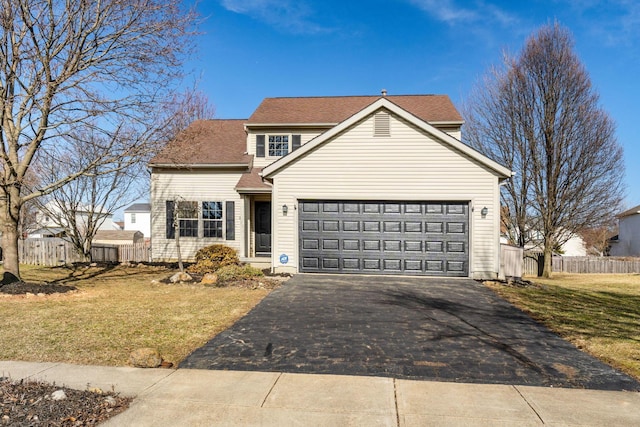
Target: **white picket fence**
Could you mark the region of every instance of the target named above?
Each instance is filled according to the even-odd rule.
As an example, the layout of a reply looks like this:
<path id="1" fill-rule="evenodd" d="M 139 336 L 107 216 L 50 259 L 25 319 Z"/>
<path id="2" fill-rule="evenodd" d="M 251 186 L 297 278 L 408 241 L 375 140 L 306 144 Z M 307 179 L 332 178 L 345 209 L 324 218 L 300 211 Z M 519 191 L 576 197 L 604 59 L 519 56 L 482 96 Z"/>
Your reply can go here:
<path id="1" fill-rule="evenodd" d="M 19 253 L 20 263 L 27 264 L 49 266 L 55 266 L 85 261 L 70 243 L 58 238 L 43 238 L 41 239 L 27 239 L 19 241 Z M 91 249 L 92 261 L 97 262 L 150 262 L 151 254 L 150 246 L 146 243 L 117 245 L 111 244 L 94 244 Z"/>

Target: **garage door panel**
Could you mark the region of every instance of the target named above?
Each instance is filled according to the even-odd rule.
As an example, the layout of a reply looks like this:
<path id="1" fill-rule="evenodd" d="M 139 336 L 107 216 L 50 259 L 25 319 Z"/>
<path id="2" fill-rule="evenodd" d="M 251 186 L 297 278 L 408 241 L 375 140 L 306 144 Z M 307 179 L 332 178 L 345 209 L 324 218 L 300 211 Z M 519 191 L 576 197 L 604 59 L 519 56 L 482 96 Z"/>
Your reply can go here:
<path id="1" fill-rule="evenodd" d="M 301 201 L 299 212 L 301 272 L 331 272 L 440 275 L 445 276 L 468 276 L 468 203 L 410 202 Z"/>
<path id="2" fill-rule="evenodd" d="M 356 239 L 346 239 L 344 240 L 343 241 L 343 250 L 348 251 L 360 251 L 361 246 L 360 244 L 360 240 Z"/>
<path id="3" fill-rule="evenodd" d="M 317 220 L 304 220 L 302 223 L 302 231 L 319 231 L 320 227 L 320 222 Z"/>
<path id="4" fill-rule="evenodd" d="M 315 250 L 319 249 L 319 239 L 314 239 L 304 238 L 306 239 L 302 239 L 302 249 L 305 250 Z"/>

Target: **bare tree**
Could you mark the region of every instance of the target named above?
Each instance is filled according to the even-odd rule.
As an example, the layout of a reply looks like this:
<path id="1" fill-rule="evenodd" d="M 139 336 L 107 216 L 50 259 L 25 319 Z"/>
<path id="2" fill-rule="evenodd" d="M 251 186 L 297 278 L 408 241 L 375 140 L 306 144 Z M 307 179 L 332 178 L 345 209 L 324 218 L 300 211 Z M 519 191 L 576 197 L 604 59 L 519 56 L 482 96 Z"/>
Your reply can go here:
<path id="1" fill-rule="evenodd" d="M 548 278 L 551 273 L 551 257 L 554 249 L 582 229 L 611 217 L 619 208 L 623 190 L 622 182 L 624 171 L 623 152 L 615 137 L 615 126 L 608 114 L 600 107 L 598 95 L 592 86 L 586 70 L 573 50 L 573 38 L 568 30 L 555 23 L 544 26 L 528 39 L 522 51 L 515 57 L 505 55 L 503 67 L 493 69 L 472 93 L 464 108 L 468 125 L 467 136 L 469 142 L 483 153 L 515 171 L 517 176 L 503 188 L 502 201 L 508 206 L 518 235 L 523 236 L 533 219 L 543 236 L 545 261 L 543 275 Z M 518 242 L 522 247 L 527 242 L 521 237 Z"/>
<path id="2" fill-rule="evenodd" d="M 613 218 L 611 220 L 601 225 L 584 229 L 580 233 L 581 237 L 583 238 L 588 255 L 597 256 L 608 256 L 610 249 L 610 239 L 617 234 L 617 227 Z"/>
<path id="3" fill-rule="evenodd" d="M 193 88 L 173 95 L 157 112 L 157 118 L 149 123 L 151 127 L 143 132 L 138 129 L 132 129 L 128 132 L 115 133 L 112 137 L 127 138 L 127 144 L 137 140 L 137 145 L 146 146 L 145 141 L 151 138 L 158 142 L 134 159 L 117 158 L 110 164 L 103 163 L 88 171 L 85 162 L 96 157 L 100 153 L 91 153 L 87 156 L 68 155 L 65 162 L 39 162 L 38 168 L 41 181 L 57 182 L 76 170 L 87 170 L 87 173 L 59 188 L 47 196 L 40 198 L 38 205 L 41 212 L 45 213 L 65 231 L 65 237 L 87 261 L 91 261 L 91 247 L 96 234 L 101 228 L 107 218 L 114 212 L 149 193 L 149 175 L 146 168 L 146 163 L 164 144 L 174 137 L 180 128 L 186 127 L 189 121 L 205 118 L 210 118 L 213 114 L 213 109 L 206 95 Z M 81 149 L 98 150 L 103 146 L 113 146 L 113 141 L 104 141 L 104 136 L 90 131 L 81 135 L 71 134 L 66 144 L 76 152 Z M 84 141 L 92 141 L 87 146 Z"/>
<path id="4" fill-rule="evenodd" d="M 133 163 L 126 159 L 115 159 L 113 163 L 96 165 L 88 170 L 85 163 L 97 155 L 91 152 L 86 156 L 69 156 L 68 161 L 48 163 L 40 166 L 41 177 L 45 185 L 62 179 L 77 170 L 87 170 L 86 174 L 79 177 L 52 192 L 48 195 L 37 199 L 40 212 L 47 215 L 56 225 L 64 230 L 64 239 L 68 240 L 86 261 L 91 261 L 91 247 L 96 234 L 102 227 L 105 221 L 117 210 L 140 198 L 145 188 L 136 184 L 141 180 L 147 179 L 147 174 L 141 162 Z M 101 150 L 97 146 L 112 145 L 111 141 L 100 141 L 101 135 L 85 135 L 80 141 L 95 138 L 89 147 L 75 138 L 67 143 L 71 147 L 78 145 L 86 149 Z"/>
<path id="5" fill-rule="evenodd" d="M 124 137 L 125 133 L 149 135 L 148 118 L 170 94 L 170 89 L 181 75 L 181 67 L 184 57 L 191 49 L 191 27 L 195 20 L 194 11 L 184 9 L 182 0 L 104 0 L 100 1 L 22 0 L 0 0 L 0 137 L 3 143 L 0 158 L 0 220 L 5 271 L 19 278 L 17 243 L 19 219 L 22 207 L 29 201 L 47 194 L 84 175 L 90 175 L 97 169 L 106 174 L 119 160 L 122 167 L 138 161 L 157 140 L 153 138 L 131 140 Z M 87 157 L 81 169 L 70 168 L 67 175 L 40 187 L 30 187 L 25 179 L 30 168 L 36 160 L 43 162 L 68 162 L 68 154 Z M 75 140 L 73 147 L 67 143 L 83 133 L 101 136 L 99 144 L 94 144 L 97 139 Z"/>

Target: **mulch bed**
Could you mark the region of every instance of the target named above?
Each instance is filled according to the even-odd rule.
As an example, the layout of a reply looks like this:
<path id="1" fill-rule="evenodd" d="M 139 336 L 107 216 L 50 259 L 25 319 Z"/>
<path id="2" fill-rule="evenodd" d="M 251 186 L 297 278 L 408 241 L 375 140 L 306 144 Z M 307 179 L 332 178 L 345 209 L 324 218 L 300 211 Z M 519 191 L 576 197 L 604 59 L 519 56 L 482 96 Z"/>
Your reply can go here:
<path id="1" fill-rule="evenodd" d="M 59 293 L 64 293 L 77 290 L 77 288 L 73 286 L 61 285 L 53 283 L 45 284 L 38 284 L 20 281 L 6 284 L 0 284 L 0 293 L 15 295 L 23 295 L 28 293 L 33 294 L 45 294 L 47 295 Z"/>
<path id="2" fill-rule="evenodd" d="M 80 391 L 36 381 L 12 381 L 6 378 L 0 378 L 0 426 L 94 426 L 126 410 L 133 399 L 113 393 L 102 393 L 98 390 L 94 391 Z M 67 397 L 62 400 L 52 400 L 52 393 L 62 389 Z"/>

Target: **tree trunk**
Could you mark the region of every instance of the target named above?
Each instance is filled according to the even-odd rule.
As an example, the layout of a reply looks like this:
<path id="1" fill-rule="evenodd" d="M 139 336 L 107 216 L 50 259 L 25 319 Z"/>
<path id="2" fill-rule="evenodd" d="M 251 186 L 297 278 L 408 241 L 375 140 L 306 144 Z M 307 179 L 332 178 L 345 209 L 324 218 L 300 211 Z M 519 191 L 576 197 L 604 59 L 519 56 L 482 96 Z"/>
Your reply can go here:
<path id="1" fill-rule="evenodd" d="M 11 282 L 20 280 L 19 261 L 18 245 L 19 233 L 18 215 L 11 215 L 10 211 L 11 207 L 5 199 L 0 205 L 0 220 L 2 224 L 2 238 L 3 260 L 4 272 L 3 283 Z"/>
<path id="2" fill-rule="evenodd" d="M 552 274 L 552 270 L 553 248 L 553 239 L 545 239 L 544 250 L 543 252 L 544 256 L 544 264 L 542 273 L 542 277 L 546 278 L 550 278 Z"/>
<path id="3" fill-rule="evenodd" d="M 180 233 L 179 218 L 176 218 L 175 223 L 175 239 L 177 254 L 178 262 L 178 266 L 181 273 L 184 273 L 184 267 L 181 253 L 180 240 Z"/>

